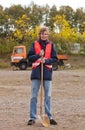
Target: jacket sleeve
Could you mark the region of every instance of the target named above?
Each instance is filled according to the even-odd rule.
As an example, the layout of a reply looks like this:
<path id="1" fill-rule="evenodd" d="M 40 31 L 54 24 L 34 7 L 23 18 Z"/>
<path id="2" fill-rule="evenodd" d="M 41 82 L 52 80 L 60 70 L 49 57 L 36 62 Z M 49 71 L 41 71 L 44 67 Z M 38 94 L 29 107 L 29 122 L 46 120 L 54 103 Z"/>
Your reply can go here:
<path id="1" fill-rule="evenodd" d="M 34 45 L 34 44 L 33 42 L 29 50 L 27 55 L 27 59 L 31 62 L 35 62 L 36 60 L 40 58 L 41 57 L 37 54 L 35 54 Z"/>
<path id="2" fill-rule="evenodd" d="M 51 58 L 50 59 L 46 59 L 45 64 L 51 64 L 58 61 L 57 54 L 56 50 L 55 49 L 53 44 L 52 43 L 52 47 Z"/>

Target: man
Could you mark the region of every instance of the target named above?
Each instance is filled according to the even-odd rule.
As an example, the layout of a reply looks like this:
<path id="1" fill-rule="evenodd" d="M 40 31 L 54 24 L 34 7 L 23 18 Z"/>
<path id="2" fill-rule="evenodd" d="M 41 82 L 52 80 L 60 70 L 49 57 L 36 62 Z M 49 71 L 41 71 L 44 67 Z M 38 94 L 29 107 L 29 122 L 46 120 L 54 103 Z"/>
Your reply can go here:
<path id="1" fill-rule="evenodd" d="M 42 27 L 39 32 L 39 39 L 34 42 L 31 47 L 28 53 L 28 58 L 31 63 L 32 61 L 32 66 L 31 81 L 32 81 L 31 88 L 31 92 L 30 109 L 30 118 L 28 122 L 28 125 L 31 125 L 35 123 L 37 110 L 37 99 L 40 86 L 41 80 L 41 63 L 43 63 L 43 80 L 44 96 L 45 96 L 44 101 L 45 114 L 47 114 L 50 121 L 50 124 L 55 125 L 58 123 L 53 119 L 51 112 L 51 96 L 52 80 L 52 63 L 57 61 L 56 53 L 53 43 L 50 41 L 48 39 L 49 32 L 48 27 Z"/>

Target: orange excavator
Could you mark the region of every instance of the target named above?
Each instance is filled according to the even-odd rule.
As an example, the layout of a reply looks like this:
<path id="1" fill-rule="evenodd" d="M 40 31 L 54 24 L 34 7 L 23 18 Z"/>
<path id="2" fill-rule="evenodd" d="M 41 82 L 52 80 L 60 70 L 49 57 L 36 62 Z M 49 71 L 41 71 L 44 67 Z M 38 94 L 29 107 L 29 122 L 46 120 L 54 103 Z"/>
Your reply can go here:
<path id="1" fill-rule="evenodd" d="M 23 45 L 19 46 L 14 46 L 13 51 L 11 57 L 11 66 L 13 66 L 17 67 L 21 70 L 25 70 L 29 67 L 31 67 L 32 63 L 29 62 L 27 58 L 26 47 Z M 58 62 L 56 63 L 57 62 L 53 63 L 53 70 L 57 70 L 58 68 L 58 66 L 64 66 L 64 60 L 68 60 L 68 56 L 65 54 L 59 54 L 57 55 L 58 59 Z"/>

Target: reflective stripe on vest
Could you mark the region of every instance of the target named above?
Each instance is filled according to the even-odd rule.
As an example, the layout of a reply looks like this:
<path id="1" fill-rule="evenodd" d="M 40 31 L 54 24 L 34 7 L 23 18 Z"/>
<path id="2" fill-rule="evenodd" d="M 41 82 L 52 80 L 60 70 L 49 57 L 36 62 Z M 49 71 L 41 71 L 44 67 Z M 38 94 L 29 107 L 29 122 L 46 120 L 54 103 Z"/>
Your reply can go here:
<path id="1" fill-rule="evenodd" d="M 50 43 L 46 45 L 45 54 L 45 58 L 48 59 L 51 57 L 52 44 Z M 36 54 L 39 54 L 41 50 L 41 46 L 40 46 L 39 42 L 35 41 L 34 44 L 34 49 Z M 36 60 L 32 65 L 32 68 L 35 68 L 40 65 L 40 59 Z M 52 65 L 44 65 L 48 68 L 52 68 Z"/>

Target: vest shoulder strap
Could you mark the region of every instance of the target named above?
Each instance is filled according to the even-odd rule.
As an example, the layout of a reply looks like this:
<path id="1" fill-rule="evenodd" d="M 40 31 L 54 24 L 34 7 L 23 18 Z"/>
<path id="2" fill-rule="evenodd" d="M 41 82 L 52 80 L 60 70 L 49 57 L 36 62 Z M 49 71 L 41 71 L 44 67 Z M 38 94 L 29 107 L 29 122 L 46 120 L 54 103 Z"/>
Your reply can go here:
<path id="1" fill-rule="evenodd" d="M 34 49 L 36 54 L 39 54 L 41 50 L 41 48 L 40 44 L 36 41 L 34 43 Z"/>

